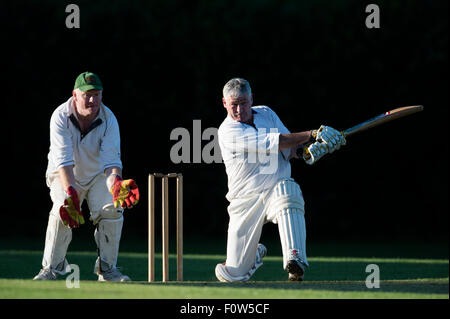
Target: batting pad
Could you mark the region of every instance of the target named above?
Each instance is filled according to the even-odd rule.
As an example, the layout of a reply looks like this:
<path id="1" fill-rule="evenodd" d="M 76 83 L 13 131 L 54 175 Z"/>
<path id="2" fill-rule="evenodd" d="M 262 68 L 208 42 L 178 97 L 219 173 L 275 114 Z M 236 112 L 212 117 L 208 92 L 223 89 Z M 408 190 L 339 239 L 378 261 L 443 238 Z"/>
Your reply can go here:
<path id="1" fill-rule="evenodd" d="M 292 179 L 286 179 L 288 180 L 283 180 L 276 184 L 271 193 L 267 201 L 267 220 L 277 224 L 278 220 L 278 216 L 282 213 L 284 209 L 296 209 L 304 215 L 304 201 L 302 193 L 300 188 L 298 184 Z"/>
<path id="2" fill-rule="evenodd" d="M 285 270 L 289 260 L 296 259 L 306 266 L 309 266 L 307 261 L 306 250 L 306 228 L 303 210 L 288 208 L 283 210 L 277 219 L 280 238 L 282 247 L 283 257 L 283 267 Z"/>
<path id="3" fill-rule="evenodd" d="M 102 262 L 102 268 L 103 266 L 103 262 L 108 264 L 110 266 L 107 268 L 112 268 L 116 267 L 118 257 L 121 234 L 123 223 L 123 215 L 119 219 L 104 219 L 100 220 L 96 229 L 94 235 Z M 94 274 L 99 274 L 99 270 L 98 259 L 94 268 Z"/>
<path id="4" fill-rule="evenodd" d="M 45 246 L 44 253 L 42 263 L 43 268 L 50 268 L 55 272 L 62 275 L 66 273 L 65 269 L 68 264 L 67 260 L 65 258 L 67 250 L 72 238 L 72 230 L 64 225 L 61 221 L 60 218 L 50 214 L 46 234 Z"/>

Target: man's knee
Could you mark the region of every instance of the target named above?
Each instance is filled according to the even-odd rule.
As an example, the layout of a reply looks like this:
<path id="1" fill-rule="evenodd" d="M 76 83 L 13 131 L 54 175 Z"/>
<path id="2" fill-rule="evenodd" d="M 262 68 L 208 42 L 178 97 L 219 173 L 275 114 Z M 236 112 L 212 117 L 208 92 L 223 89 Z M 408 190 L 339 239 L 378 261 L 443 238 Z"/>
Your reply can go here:
<path id="1" fill-rule="evenodd" d="M 115 267 L 117 262 L 122 229 L 123 225 L 123 215 L 118 218 L 112 219 L 104 218 L 100 219 L 97 225 L 94 233 L 94 237 L 99 251 L 99 257 L 96 263 L 94 272 L 98 274 L 100 259 L 108 265 L 107 269 L 108 268 Z M 104 269 L 104 266 L 101 267 Z"/>
<path id="2" fill-rule="evenodd" d="M 217 264 L 215 270 L 216 277 L 219 281 L 226 282 L 243 282 L 248 281 L 251 277 L 262 264 L 262 262 L 258 263 L 255 263 L 249 270 L 245 269 L 245 271 L 242 266 L 238 269 L 234 267 L 230 267 L 226 266 L 226 263 Z"/>
<path id="3" fill-rule="evenodd" d="M 300 213 L 304 215 L 305 212 L 303 195 L 299 186 L 295 181 L 291 180 L 283 180 L 276 185 L 270 197 L 269 202 L 267 221 L 268 220 L 275 222 L 282 214 L 287 212 L 292 213 Z"/>
<path id="4" fill-rule="evenodd" d="M 229 267 L 226 266 L 225 263 L 221 263 L 223 264 L 217 264 L 215 270 L 215 274 L 217 279 L 222 282 L 241 282 L 248 281 L 251 275 L 249 275 L 246 273 L 242 276 L 234 276 L 230 274 Z"/>

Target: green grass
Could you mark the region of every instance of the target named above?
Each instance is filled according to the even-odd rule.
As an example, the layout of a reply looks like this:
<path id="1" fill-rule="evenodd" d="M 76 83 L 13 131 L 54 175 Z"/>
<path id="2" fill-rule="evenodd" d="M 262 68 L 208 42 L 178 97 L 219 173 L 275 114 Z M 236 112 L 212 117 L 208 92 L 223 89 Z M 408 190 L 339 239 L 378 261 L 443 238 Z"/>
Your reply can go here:
<path id="1" fill-rule="evenodd" d="M 70 251 L 67 256 L 69 263 L 77 264 L 80 268 L 80 288 L 66 288 L 65 275 L 58 280 L 50 282 L 32 281 L 31 278 L 39 271 L 42 254 L 42 250 L 0 250 L 0 298 L 60 298 L 64 299 L 79 298 L 85 299 L 108 298 L 120 298 L 197 299 L 223 299 L 338 299 L 342 298 L 349 299 L 410 299 L 449 298 L 449 258 L 356 257 L 334 256 L 313 256 L 309 258 L 310 265 L 303 283 L 292 283 L 287 281 L 287 275 L 282 269 L 282 261 L 280 256 L 267 256 L 264 260 L 264 264 L 255 274 L 250 282 L 242 283 L 221 283 L 216 280 L 213 270 L 216 264 L 223 261 L 226 256 L 219 254 L 201 254 L 187 253 L 184 257 L 184 275 L 185 281 L 180 283 L 173 281 L 166 283 L 161 283 L 161 255 L 157 254 L 156 265 L 157 283 L 147 283 L 147 254 L 140 252 L 120 252 L 118 263 L 122 271 L 134 280 L 129 283 L 101 283 L 94 281 L 98 278 L 92 273 L 96 252 Z M 365 271 L 367 264 L 378 264 L 380 271 L 380 288 L 368 289 L 365 284 L 366 277 L 370 274 Z M 176 278 L 176 255 L 170 255 L 170 278 Z"/>
<path id="2" fill-rule="evenodd" d="M 448 279 L 407 280 L 391 281 L 382 281 L 379 289 L 370 290 L 366 288 L 363 281 L 337 281 L 333 282 L 319 281 L 305 282 L 301 284 L 275 281 L 271 282 L 251 282 L 235 284 L 191 281 L 180 283 L 150 283 L 142 282 L 120 283 L 99 283 L 91 281 L 80 281 L 80 288 L 67 288 L 64 280 L 58 280 L 54 282 L 39 282 L 27 280 L 7 279 L 0 279 L 0 298 L 56 298 L 68 299 L 72 298 L 83 299 L 107 299 L 111 298 L 134 299 L 150 298 L 163 299 L 288 299 L 337 299 L 341 298 L 348 299 L 385 299 L 389 298 L 402 299 L 418 298 L 423 299 L 448 299 Z"/>

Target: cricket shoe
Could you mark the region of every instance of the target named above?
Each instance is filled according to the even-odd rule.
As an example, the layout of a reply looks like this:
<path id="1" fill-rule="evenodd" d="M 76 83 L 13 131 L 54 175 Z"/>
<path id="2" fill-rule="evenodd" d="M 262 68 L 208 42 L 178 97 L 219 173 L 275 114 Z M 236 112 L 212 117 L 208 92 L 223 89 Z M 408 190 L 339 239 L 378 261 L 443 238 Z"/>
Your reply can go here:
<path id="1" fill-rule="evenodd" d="M 57 273 L 53 271 L 49 268 L 43 268 L 45 269 L 41 269 L 39 273 L 32 279 L 35 280 L 56 280 L 58 275 L 57 274 Z"/>
<path id="2" fill-rule="evenodd" d="M 102 271 L 98 276 L 98 281 L 107 282 L 105 281 L 116 282 L 122 282 L 131 281 L 131 280 L 127 275 L 123 275 L 118 269 L 114 267 L 106 271 Z"/>
<path id="3" fill-rule="evenodd" d="M 65 259 L 55 267 L 48 267 L 41 269 L 39 273 L 32 279 L 35 280 L 56 280 L 58 276 L 59 275 L 63 275 L 67 273 L 68 272 L 66 269 L 68 265 L 68 263 L 66 259 Z"/>
<path id="4" fill-rule="evenodd" d="M 256 264 L 262 263 L 262 259 L 267 255 L 267 248 L 262 244 L 258 244 L 257 248 L 256 259 Z"/>
<path id="5" fill-rule="evenodd" d="M 114 266 L 112 266 L 102 260 L 100 265 L 99 262 L 100 258 L 97 258 L 94 268 L 94 273 L 98 275 L 98 281 L 102 281 L 103 282 L 107 281 L 114 282 L 122 282 L 131 281 L 131 279 L 127 276 L 122 274 L 119 270 L 119 269 Z"/>
<path id="6" fill-rule="evenodd" d="M 286 269 L 288 271 L 289 275 L 288 277 L 289 281 L 303 281 L 304 275 L 304 270 L 301 265 L 301 262 L 300 262 L 296 260 L 289 260 Z"/>
<path id="7" fill-rule="evenodd" d="M 286 270 L 289 274 L 288 279 L 291 281 L 303 281 L 305 268 L 307 267 L 307 263 L 306 265 L 298 256 L 298 252 L 294 249 L 289 252 L 289 259 L 287 263 Z"/>

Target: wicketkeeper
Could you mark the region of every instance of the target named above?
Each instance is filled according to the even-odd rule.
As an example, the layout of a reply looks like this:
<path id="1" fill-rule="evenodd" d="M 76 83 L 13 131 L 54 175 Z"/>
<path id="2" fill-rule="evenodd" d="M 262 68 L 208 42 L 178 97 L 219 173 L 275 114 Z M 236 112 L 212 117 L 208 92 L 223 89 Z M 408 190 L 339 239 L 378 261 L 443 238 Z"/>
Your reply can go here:
<path id="1" fill-rule="evenodd" d="M 229 220 L 227 244 L 227 257 L 225 262 L 216 266 L 215 273 L 218 280 L 226 282 L 247 281 L 262 264 L 262 259 L 267 253 L 266 247 L 259 243 L 263 224 L 270 222 L 278 224 L 283 256 L 283 268 L 289 273 L 288 278 L 293 281 L 302 281 L 305 269 L 309 266 L 306 253 L 306 236 L 304 200 L 300 187 L 291 177 L 290 158 L 298 158 L 296 151 L 302 144 L 312 143 L 308 148 L 304 159 L 309 164 L 313 164 L 326 154 L 336 150 L 347 142 L 341 133 L 328 126 L 322 126 L 317 130 L 312 130 L 295 133 L 290 133 L 273 110 L 266 106 L 252 106 L 253 100 L 250 85 L 245 79 L 234 78 L 225 85 L 223 91 L 223 103 L 228 115 L 219 128 L 218 133 L 219 143 L 228 178 L 228 191 L 226 197 L 230 203 L 228 207 Z"/>
<path id="2" fill-rule="evenodd" d="M 102 103 L 103 88 L 99 76 L 90 72 L 84 72 L 77 77 L 71 97 L 53 112 L 50 122 L 50 150 L 48 156 L 48 165 L 46 173 L 46 182 L 50 190 L 50 196 L 53 203 L 49 216 L 41 271 L 33 279 L 38 280 L 52 280 L 71 270 L 65 256 L 72 237 L 72 229 L 86 223 L 80 205 L 86 200 L 90 211 L 90 219 L 96 227 L 94 235 L 99 254 L 94 267 L 94 273 L 98 274 L 98 281 L 130 281 L 129 277 L 123 274 L 116 268 L 122 229 L 124 208 L 130 208 L 137 204 L 139 199 L 139 191 L 134 179 L 123 180 L 120 147 L 120 138 L 118 122 L 112 111 Z"/>

